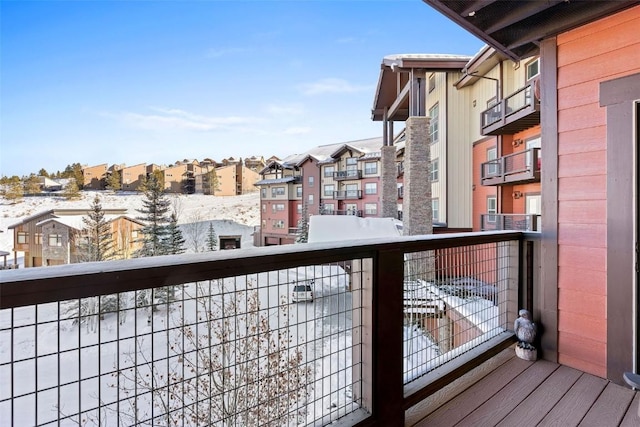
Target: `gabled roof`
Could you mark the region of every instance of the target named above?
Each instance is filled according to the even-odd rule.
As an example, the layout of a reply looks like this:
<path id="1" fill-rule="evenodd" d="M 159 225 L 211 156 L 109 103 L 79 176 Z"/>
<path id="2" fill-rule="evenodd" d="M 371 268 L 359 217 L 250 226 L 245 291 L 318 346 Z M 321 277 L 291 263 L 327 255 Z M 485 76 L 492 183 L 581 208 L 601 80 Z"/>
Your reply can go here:
<path id="1" fill-rule="evenodd" d="M 54 217 L 46 219 L 37 223 L 36 222 L 36 226 L 41 226 L 51 222 L 56 222 L 64 225 L 70 228 L 77 230 L 81 230 L 85 228 L 85 224 L 83 220 L 87 215 L 72 215 L 70 216 L 66 216 Z M 121 218 L 128 220 L 142 226 L 145 226 L 141 221 L 134 219 L 125 215 L 105 215 L 104 218 L 106 222 L 111 222 Z"/>
<path id="2" fill-rule="evenodd" d="M 331 153 L 331 157 L 334 158 L 340 157 L 344 152 L 348 151 L 355 152 L 362 155 L 374 152 L 379 152 L 383 144 L 382 137 L 375 137 L 377 138 L 372 138 L 348 142 L 340 145 L 335 151 Z"/>
<path id="3" fill-rule="evenodd" d="M 383 57 L 372 110 L 372 121 L 383 121 L 385 108 L 390 108 L 398 98 L 398 73 L 404 74 L 403 86 L 407 81 L 407 73 L 412 69 L 419 69 L 429 72 L 461 71 L 471 58 L 470 56 L 445 54 L 396 54 Z M 387 118 L 396 121 L 405 121 L 408 117 L 408 109 L 409 97 L 406 96 L 393 116 Z"/>
<path id="4" fill-rule="evenodd" d="M 40 212 L 30 216 L 24 218 L 19 222 L 15 224 L 9 226 L 8 229 L 14 229 L 20 225 L 25 224 L 44 216 L 51 215 L 57 217 L 80 215 L 87 215 L 90 209 L 51 209 L 46 211 Z M 107 209 L 103 209 L 104 215 L 122 215 L 127 212 L 127 208 L 111 208 Z"/>
<path id="5" fill-rule="evenodd" d="M 265 179 L 258 181 L 254 184 L 255 186 L 264 185 L 277 184 L 293 182 L 300 179 L 300 177 L 298 176 L 290 176 L 286 177 L 273 179 Z"/>
<path id="6" fill-rule="evenodd" d="M 517 61 L 538 51 L 538 44 L 543 39 L 599 19 L 626 8 L 639 4 L 638 1 L 617 0 L 613 1 L 595 0 L 590 1 L 578 0 L 525 0 L 521 1 L 477 0 L 422 0 L 426 3 L 500 52 Z"/>

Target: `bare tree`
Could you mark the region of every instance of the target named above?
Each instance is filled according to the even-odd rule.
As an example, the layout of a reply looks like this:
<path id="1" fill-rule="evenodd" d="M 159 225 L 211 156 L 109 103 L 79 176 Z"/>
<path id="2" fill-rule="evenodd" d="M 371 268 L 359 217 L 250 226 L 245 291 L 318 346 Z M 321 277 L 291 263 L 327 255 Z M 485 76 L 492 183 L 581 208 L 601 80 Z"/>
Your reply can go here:
<path id="1" fill-rule="evenodd" d="M 204 238 L 205 230 L 204 219 L 200 211 L 195 211 L 189 215 L 187 223 L 183 224 L 184 235 L 187 247 L 191 249 L 196 253 L 202 251 L 204 244 Z"/>
<path id="2" fill-rule="evenodd" d="M 129 397 L 136 388 L 138 393 L 150 396 L 145 404 L 132 407 L 128 413 L 135 414 L 135 422 L 146 419 L 154 412 L 153 425 L 222 425 L 227 426 L 250 425 L 281 426 L 304 422 L 313 379 L 313 369 L 303 360 L 304 345 L 295 347 L 288 322 L 288 304 L 284 299 L 274 313 L 260 308 L 257 290 L 226 292 L 220 281 L 195 284 L 195 295 L 190 295 L 186 285 L 183 291 L 186 299 L 195 302 L 196 319 L 190 322 L 182 318 L 169 336 L 169 362 L 152 363 L 153 357 L 140 351 L 144 346 L 139 343 L 131 358 L 137 357 L 138 365 L 144 364 L 142 371 L 134 367 L 119 371 L 118 387 Z M 269 314 L 278 316 L 280 320 L 277 331 L 272 329 Z M 184 307 L 182 312 L 195 312 Z"/>

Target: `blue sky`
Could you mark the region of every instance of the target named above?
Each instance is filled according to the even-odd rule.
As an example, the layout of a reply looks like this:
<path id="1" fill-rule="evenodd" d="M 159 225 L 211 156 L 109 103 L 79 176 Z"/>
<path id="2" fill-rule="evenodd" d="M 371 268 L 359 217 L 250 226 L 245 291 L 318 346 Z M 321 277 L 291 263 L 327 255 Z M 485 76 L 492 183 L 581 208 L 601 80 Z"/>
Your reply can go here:
<path id="1" fill-rule="evenodd" d="M 442 53 L 474 55 L 483 44 L 420 0 L 342 1 L 46 1 L 0 0 L 0 175 L 25 175 L 43 168 L 52 173 L 70 164 L 169 164 L 182 159 L 245 157 L 256 155 L 284 157 L 320 145 L 381 136 L 381 123 L 371 121 L 371 109 L 383 56 L 401 53 Z"/>

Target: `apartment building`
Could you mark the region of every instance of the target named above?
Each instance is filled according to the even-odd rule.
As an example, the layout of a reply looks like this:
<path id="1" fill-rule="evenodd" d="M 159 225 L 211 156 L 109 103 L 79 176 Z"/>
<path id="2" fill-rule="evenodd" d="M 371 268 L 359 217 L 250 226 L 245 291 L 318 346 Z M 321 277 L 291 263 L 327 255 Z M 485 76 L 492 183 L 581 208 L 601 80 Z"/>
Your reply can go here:
<path id="1" fill-rule="evenodd" d="M 379 216 L 381 179 L 380 174 L 380 149 L 383 138 L 372 138 L 362 140 L 319 146 L 299 155 L 293 155 L 281 161 L 273 159 L 260 173 L 263 179 L 256 183 L 261 192 L 261 223 L 259 245 L 271 245 L 294 243 L 297 236 L 299 222 L 304 216 L 319 215 L 338 215 Z"/>
<path id="2" fill-rule="evenodd" d="M 14 263 L 17 264 L 17 251 L 24 252 L 24 268 L 75 263 L 82 261 L 78 248 L 84 226 L 83 219 L 91 211 L 80 209 L 55 209 L 42 212 L 25 218 L 21 221 L 8 227 L 9 230 L 13 230 L 13 241 Z M 112 238 L 115 245 L 114 249 L 118 257 L 122 259 L 130 258 L 135 250 L 139 249 L 140 245 L 138 234 L 143 225 L 140 221 L 126 216 L 127 209 L 103 209 L 106 221 L 110 223 Z"/>
<path id="3" fill-rule="evenodd" d="M 99 190 L 105 190 L 105 180 L 107 176 L 108 168 L 109 170 L 108 164 L 99 164 L 101 165 L 90 166 L 86 166 L 82 168 L 83 180 L 82 186 L 84 189 Z"/>
<path id="4" fill-rule="evenodd" d="M 121 186 L 123 191 L 135 191 L 139 190 L 139 187 L 146 178 L 147 174 L 147 167 L 145 163 L 140 164 L 131 166 L 125 166 L 120 169 L 121 181 Z"/>

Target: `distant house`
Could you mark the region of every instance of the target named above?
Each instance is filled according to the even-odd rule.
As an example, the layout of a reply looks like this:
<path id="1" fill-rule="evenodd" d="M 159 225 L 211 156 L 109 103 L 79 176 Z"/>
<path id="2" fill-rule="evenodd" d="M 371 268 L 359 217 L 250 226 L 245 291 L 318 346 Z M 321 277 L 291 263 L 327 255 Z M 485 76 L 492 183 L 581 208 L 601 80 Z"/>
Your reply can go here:
<path id="1" fill-rule="evenodd" d="M 75 263 L 81 261 L 81 255 L 78 250 L 84 224 L 82 219 L 89 214 L 89 210 L 79 209 L 54 209 L 30 216 L 7 228 L 13 231 L 13 247 L 15 263 L 17 264 L 17 252 L 24 252 L 24 267 L 34 267 Z M 139 248 L 138 234 L 143 224 L 139 221 L 126 216 L 127 209 L 104 209 L 105 217 L 110 225 L 116 253 L 118 258 L 130 258 L 135 250 Z"/>
<path id="2" fill-rule="evenodd" d="M 120 171 L 121 179 L 122 190 L 127 191 L 137 191 L 139 187 L 146 177 L 147 167 L 145 163 L 143 163 L 136 165 L 127 167 L 123 167 Z"/>
<path id="3" fill-rule="evenodd" d="M 63 189 L 66 182 L 63 183 L 60 179 L 56 180 L 48 177 L 40 176 L 38 178 L 40 183 L 40 187 L 42 191 L 59 191 Z"/>

